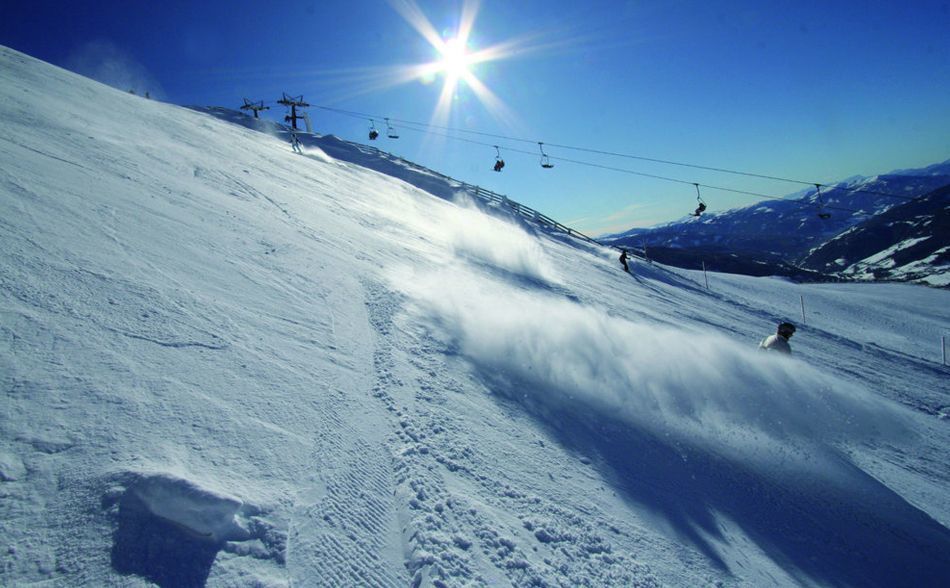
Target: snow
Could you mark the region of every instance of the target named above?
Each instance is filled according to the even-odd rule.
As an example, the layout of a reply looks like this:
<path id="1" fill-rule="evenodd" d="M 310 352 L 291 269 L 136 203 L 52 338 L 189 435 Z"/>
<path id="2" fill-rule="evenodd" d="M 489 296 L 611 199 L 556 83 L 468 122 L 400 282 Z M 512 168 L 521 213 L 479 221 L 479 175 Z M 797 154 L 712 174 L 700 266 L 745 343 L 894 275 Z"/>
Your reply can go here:
<path id="1" fill-rule="evenodd" d="M 932 237 L 925 236 L 910 239 L 906 239 L 874 255 L 857 262 L 857 264 L 864 265 L 872 265 L 877 264 L 878 266 L 886 268 L 894 266 L 895 262 L 892 258 L 895 253 L 913 246 Z"/>
<path id="2" fill-rule="evenodd" d="M 200 536 L 207 537 L 215 541 L 223 541 L 231 538 L 246 539 L 248 534 L 233 518 L 242 504 L 239 499 L 196 486 L 191 480 L 172 477 L 165 473 L 160 472 L 154 475 L 144 476 L 135 482 L 129 490 L 151 515 L 175 523 Z"/>
<path id="3" fill-rule="evenodd" d="M 901 284 L 796 284 L 780 279 L 709 274 L 709 291 L 701 274 L 633 261 L 633 276 L 621 272 L 615 251 L 584 244 L 498 212 L 492 216 L 444 177 L 328 137 L 302 137 L 304 154 L 293 154 L 284 134 L 258 132 L 204 114 L 119 92 L 0 47 L 0 384 L 0 531 L 5 539 L 0 585 L 381 586 L 937 585 L 950 574 L 947 366 L 940 366 L 940 337 L 950 332 L 950 292 Z M 755 345 L 783 319 L 798 323 L 791 359 L 759 353 Z"/>
<path id="4" fill-rule="evenodd" d="M 945 264 L 941 265 L 936 265 L 937 260 L 946 255 L 950 252 L 950 246 L 935 250 L 932 255 L 909 264 L 906 264 L 903 268 L 904 273 L 926 272 L 921 281 L 932 286 L 943 287 L 950 285 L 950 267 Z"/>

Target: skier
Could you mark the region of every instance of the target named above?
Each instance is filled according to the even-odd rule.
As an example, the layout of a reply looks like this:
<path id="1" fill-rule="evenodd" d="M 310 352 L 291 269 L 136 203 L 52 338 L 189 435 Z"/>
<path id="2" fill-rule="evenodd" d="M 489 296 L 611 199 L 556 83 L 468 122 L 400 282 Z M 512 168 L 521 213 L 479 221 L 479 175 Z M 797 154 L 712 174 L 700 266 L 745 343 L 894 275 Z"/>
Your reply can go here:
<path id="1" fill-rule="evenodd" d="M 625 272 L 629 273 L 630 271 L 628 266 L 627 259 L 628 258 L 626 249 L 622 249 L 622 252 L 619 258 L 620 262 L 623 267 Z"/>
<path id="2" fill-rule="evenodd" d="M 300 142 L 296 132 L 292 131 L 291 135 L 291 139 L 292 149 L 298 153 L 303 153 L 300 146 Z"/>
<path id="3" fill-rule="evenodd" d="M 790 337 L 795 333 L 796 328 L 792 323 L 784 322 L 778 325 L 776 334 L 771 335 L 767 337 L 760 343 L 759 348 L 766 351 L 774 351 L 791 356 L 791 348 L 789 342 Z"/>

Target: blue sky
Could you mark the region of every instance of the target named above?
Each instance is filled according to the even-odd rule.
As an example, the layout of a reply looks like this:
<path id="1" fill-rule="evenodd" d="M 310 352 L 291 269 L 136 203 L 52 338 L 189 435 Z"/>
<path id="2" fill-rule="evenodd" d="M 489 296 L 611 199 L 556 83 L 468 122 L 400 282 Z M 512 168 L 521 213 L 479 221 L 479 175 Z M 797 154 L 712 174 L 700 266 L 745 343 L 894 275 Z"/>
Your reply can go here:
<path id="1" fill-rule="evenodd" d="M 376 145 L 459 179 L 490 188 L 592 234 L 669 221 L 693 210 L 696 182 L 779 197 L 805 186 L 568 150 L 550 145 L 571 146 L 819 182 L 923 166 L 950 158 L 950 12 L 949 2 L 643 1 L 484 1 L 467 5 L 476 12 L 468 42 L 470 52 L 503 45 L 502 57 L 470 66 L 471 73 L 503 104 L 485 105 L 467 84 L 459 84 L 444 126 L 543 142 L 556 167 L 541 169 L 533 144 L 470 134 L 462 136 L 481 145 L 403 128 L 397 141 L 381 138 Z M 64 67 L 179 104 L 240 106 L 243 97 L 273 102 L 284 92 L 303 95 L 311 104 L 426 123 L 432 119 L 445 80 L 443 75 L 386 86 L 403 66 L 436 61 L 440 53 L 403 17 L 407 5 L 417 6 L 436 32 L 449 39 L 460 28 L 463 1 L 369 0 L 282 2 L 279 12 L 259 3 L 209 0 L 205 2 L 18 2 L 6 6 L 0 25 L 0 43 Z M 368 120 L 311 108 L 316 131 L 365 142 Z M 760 198 L 704 188 L 710 212 L 742 205 Z M 561 157 L 681 180 L 683 184 L 561 161 Z M 491 171 L 497 143 L 508 165 L 501 174 Z M 268 116 L 278 118 L 284 113 L 275 104 Z"/>

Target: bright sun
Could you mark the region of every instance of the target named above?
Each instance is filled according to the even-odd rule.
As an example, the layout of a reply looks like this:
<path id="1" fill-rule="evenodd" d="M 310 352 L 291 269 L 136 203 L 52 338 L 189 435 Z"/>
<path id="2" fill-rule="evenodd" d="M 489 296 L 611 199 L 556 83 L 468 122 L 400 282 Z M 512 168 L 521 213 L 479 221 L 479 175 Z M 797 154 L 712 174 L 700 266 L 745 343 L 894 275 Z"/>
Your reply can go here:
<path id="1" fill-rule="evenodd" d="M 437 58 L 431 62 L 407 67 L 400 75 L 400 81 L 420 80 L 425 84 L 430 84 L 439 73 L 444 78 L 438 102 L 432 116 L 433 123 L 445 124 L 452 106 L 458 97 L 456 91 L 460 85 L 466 86 L 479 101 L 492 113 L 507 118 L 511 117 L 504 104 L 485 84 L 480 81 L 473 70 L 480 64 L 513 56 L 520 43 L 510 42 L 473 51 L 469 50 L 469 40 L 481 0 L 462 0 L 462 10 L 457 27 L 451 36 L 440 35 L 423 13 L 416 0 L 389 0 L 393 7 L 437 52 Z"/>
<path id="2" fill-rule="evenodd" d="M 439 62 L 439 70 L 444 72 L 449 76 L 453 78 L 458 78 L 465 77 L 468 72 L 468 67 L 472 62 L 472 58 L 468 53 L 464 43 L 457 38 L 447 39 L 441 48 L 442 58 Z"/>

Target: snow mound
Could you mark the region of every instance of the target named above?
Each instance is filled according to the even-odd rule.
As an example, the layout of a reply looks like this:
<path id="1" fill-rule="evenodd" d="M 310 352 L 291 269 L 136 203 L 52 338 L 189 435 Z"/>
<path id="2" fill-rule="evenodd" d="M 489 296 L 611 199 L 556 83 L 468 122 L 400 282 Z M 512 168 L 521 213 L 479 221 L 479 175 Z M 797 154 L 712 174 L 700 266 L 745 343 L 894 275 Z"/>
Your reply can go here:
<path id="1" fill-rule="evenodd" d="M 19 456 L 5 450 L 0 450 L 0 481 L 5 482 L 10 482 L 20 480 L 26 473 L 26 468 Z"/>
<path id="2" fill-rule="evenodd" d="M 244 503 L 240 499 L 202 487 L 190 480 L 179 478 L 169 474 L 160 473 L 144 476 L 128 490 L 136 496 L 151 514 L 178 525 L 198 537 L 217 542 L 228 540 L 239 540 L 248 538 L 248 532 L 236 521 L 235 516 Z"/>
<path id="3" fill-rule="evenodd" d="M 278 570 L 285 566 L 286 532 L 275 526 L 258 507 L 247 504 L 239 498 L 209 488 L 194 481 L 168 472 L 126 473 L 118 474 L 119 484 L 107 490 L 103 498 L 103 505 L 116 519 L 111 558 L 113 569 L 122 574 L 136 574 L 163 586 L 204 586 L 221 551 L 238 556 L 241 561 L 252 560 L 258 564 L 237 563 L 231 564 L 245 569 L 242 573 L 260 578 L 266 571 L 263 562 Z"/>

